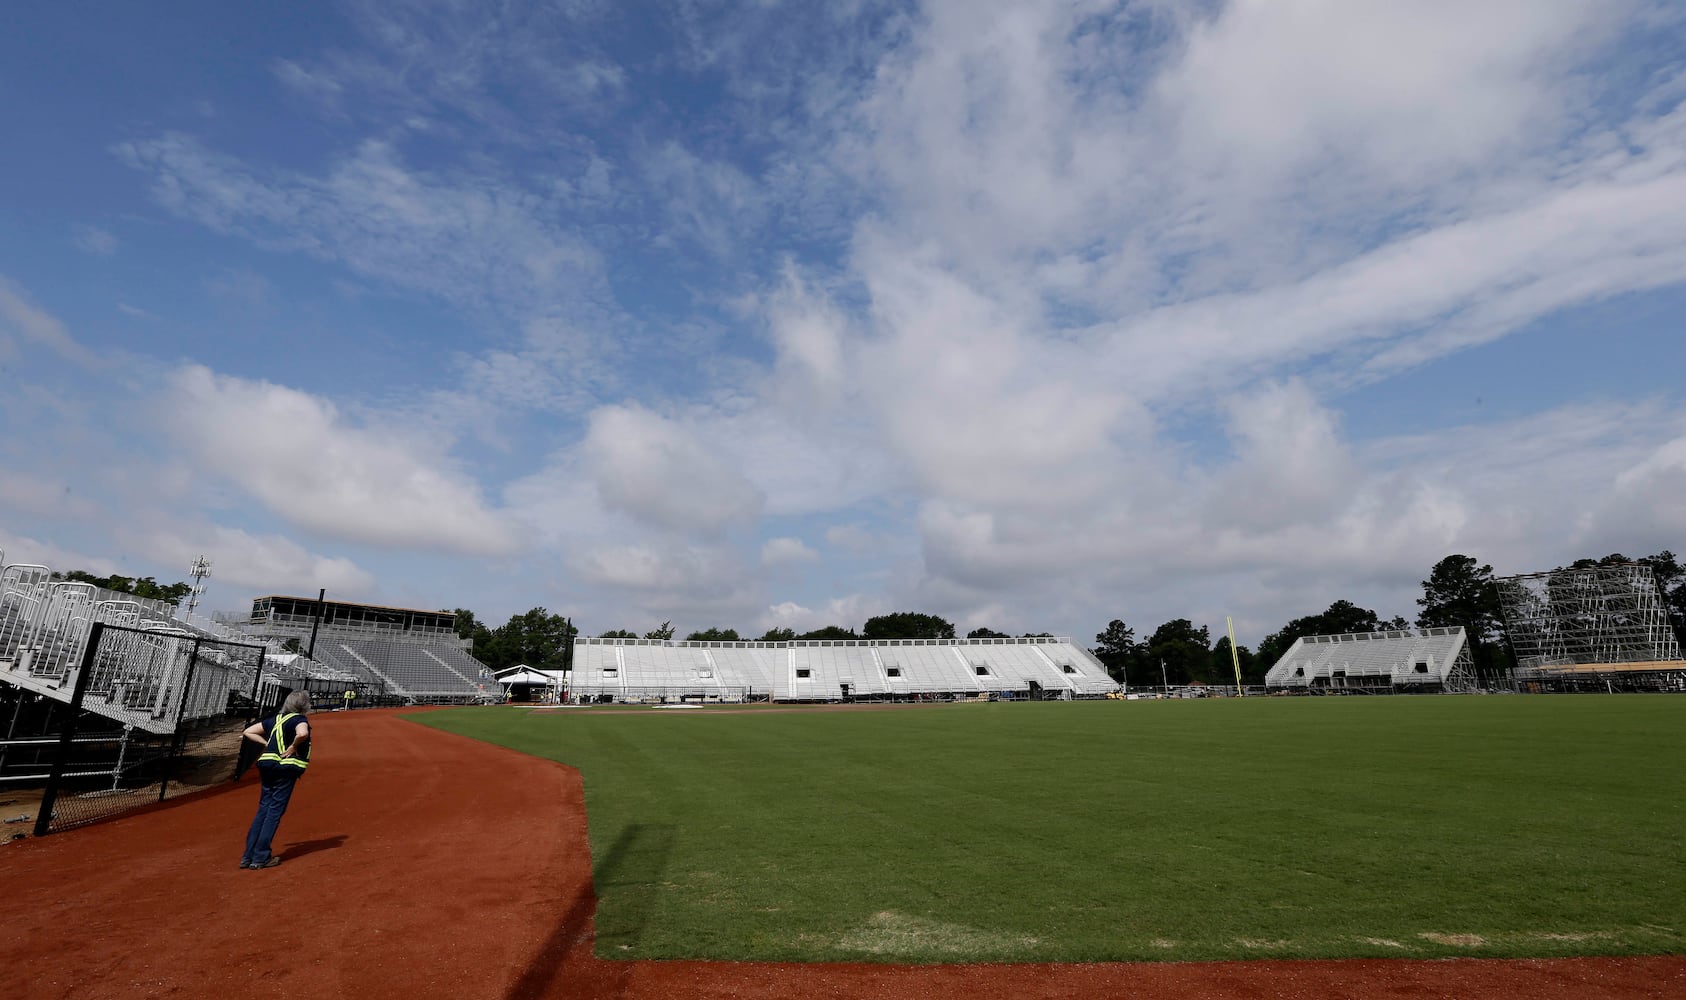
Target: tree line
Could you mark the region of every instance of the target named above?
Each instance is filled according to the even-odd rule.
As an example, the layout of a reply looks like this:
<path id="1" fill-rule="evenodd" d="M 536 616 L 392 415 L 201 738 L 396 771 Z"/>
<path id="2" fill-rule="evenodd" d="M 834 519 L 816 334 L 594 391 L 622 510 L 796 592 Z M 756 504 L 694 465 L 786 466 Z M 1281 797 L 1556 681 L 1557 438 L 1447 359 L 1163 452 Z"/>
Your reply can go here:
<path id="1" fill-rule="evenodd" d="M 1344 599 L 1335 600 L 1322 612 L 1293 619 L 1264 638 L 1255 650 L 1241 644 L 1236 650 L 1243 684 L 1262 684 L 1267 670 L 1299 639 L 1306 636 L 1384 631 L 1394 629 L 1464 626 L 1477 676 L 1499 676 L 1515 664 L 1505 637 L 1498 588 L 1492 567 L 1464 554 L 1452 554 L 1435 563 L 1424 581 L 1413 621 L 1399 615 L 1388 617 Z M 1114 679 L 1135 686 L 1179 685 L 1193 683 L 1234 684 L 1235 674 L 1227 635 L 1213 639 L 1208 628 L 1181 617 L 1164 623 L 1143 638 L 1122 619 L 1113 619 L 1095 638 L 1093 652 Z M 474 656 L 496 670 L 522 664 L 541 669 L 562 669 L 569 639 L 579 633 L 569 618 L 537 606 L 492 629 L 467 609 L 455 608 L 457 635 L 472 640 Z M 685 635 L 687 641 L 783 641 L 818 639 L 956 638 L 955 625 L 938 615 L 907 611 L 870 617 L 859 630 L 835 625 L 800 633 L 786 627 L 771 628 L 757 636 L 717 625 Z M 1631 562 L 1649 565 L 1678 631 L 1686 620 L 1686 571 L 1669 549 L 1634 561 L 1618 552 L 1599 559 L 1583 558 L 1555 571 Z M 670 620 L 642 633 L 620 628 L 603 632 L 601 637 L 670 640 L 676 635 Z M 967 633 L 968 638 L 1006 638 L 1008 634 L 980 626 Z"/>
<path id="2" fill-rule="evenodd" d="M 540 669 L 561 669 L 564 665 L 568 640 L 580 633 L 567 617 L 537 607 L 513 616 L 503 625 L 493 629 L 480 621 L 470 609 L 455 608 L 457 635 L 473 641 L 473 656 L 495 670 L 523 664 Z M 939 616 L 916 612 L 898 612 L 869 618 L 859 630 L 835 624 L 801 633 L 786 627 L 771 628 L 759 635 L 743 634 L 733 628 L 716 626 L 691 632 L 683 638 L 687 641 L 767 641 L 912 638 L 951 639 L 956 635 L 954 624 Z M 671 621 L 666 621 L 642 634 L 626 629 L 614 629 L 599 634 L 603 638 L 673 639 L 676 633 Z M 969 638 L 1007 636 L 1003 633 L 980 627 L 967 634 Z"/>
<path id="3" fill-rule="evenodd" d="M 1260 641 L 1257 651 L 1239 645 L 1236 650 L 1243 684 L 1262 684 L 1266 673 L 1297 640 L 1306 636 L 1386 631 L 1395 629 L 1463 626 L 1477 677 L 1502 677 L 1516 662 L 1505 635 L 1498 584 L 1492 567 L 1464 554 L 1452 554 L 1435 563 L 1422 587 L 1413 623 L 1398 615 L 1388 618 L 1345 599 L 1337 600 L 1322 612 L 1292 620 Z M 1115 679 L 1136 687 L 1195 683 L 1234 684 L 1235 672 L 1226 635 L 1213 644 L 1207 627 L 1195 627 L 1188 618 L 1165 622 L 1143 640 L 1121 619 L 1113 619 L 1097 637 L 1094 652 Z M 1670 550 L 1635 560 L 1617 552 L 1598 559 L 1583 558 L 1551 572 L 1635 562 L 1649 566 L 1677 634 L 1686 633 L 1686 571 Z"/>
<path id="4" fill-rule="evenodd" d="M 108 576 L 98 576 L 82 570 L 73 570 L 63 573 L 53 572 L 51 579 L 84 583 L 146 599 L 177 605 L 192 592 L 192 585 L 182 582 L 171 584 L 160 584 L 152 576 L 133 578 L 115 574 Z"/>
<path id="5" fill-rule="evenodd" d="M 1388 618 L 1345 599 L 1335 600 L 1323 612 L 1294 619 L 1263 639 L 1256 650 L 1237 646 L 1243 684 L 1261 684 L 1268 669 L 1302 636 L 1381 631 L 1411 627 L 1464 626 L 1478 676 L 1500 675 L 1514 665 L 1514 655 L 1505 639 L 1498 587 L 1492 567 L 1462 553 L 1441 558 L 1430 570 L 1412 622 L 1399 615 Z M 1137 686 L 1234 683 L 1228 636 L 1213 641 L 1208 628 L 1181 617 L 1164 623 L 1143 638 L 1122 619 L 1114 619 L 1096 636 L 1093 651 L 1115 680 Z M 454 609 L 457 636 L 472 641 L 473 656 L 496 670 L 522 664 L 542 669 L 560 669 L 564 666 L 568 640 L 579 633 L 568 617 L 535 607 L 492 629 L 468 609 Z M 916 638 L 951 639 L 956 637 L 955 625 L 938 615 L 906 611 L 870 617 L 859 630 L 833 625 L 801 633 L 786 627 L 770 628 L 758 636 L 740 634 L 736 629 L 714 626 L 687 634 L 687 641 L 767 641 Z M 1617 552 L 1600 558 L 1581 558 L 1552 572 L 1636 562 L 1650 567 L 1675 629 L 1686 644 L 1686 569 L 1669 549 L 1635 560 Z M 192 590 L 188 583 L 161 584 L 151 577 L 98 576 L 79 569 L 52 577 L 178 605 Z M 642 633 L 641 638 L 667 640 L 676 634 L 670 620 Z M 1006 638 L 1008 634 L 980 626 L 967 633 L 967 638 Z M 605 638 L 637 638 L 641 635 L 624 628 L 600 633 Z"/>

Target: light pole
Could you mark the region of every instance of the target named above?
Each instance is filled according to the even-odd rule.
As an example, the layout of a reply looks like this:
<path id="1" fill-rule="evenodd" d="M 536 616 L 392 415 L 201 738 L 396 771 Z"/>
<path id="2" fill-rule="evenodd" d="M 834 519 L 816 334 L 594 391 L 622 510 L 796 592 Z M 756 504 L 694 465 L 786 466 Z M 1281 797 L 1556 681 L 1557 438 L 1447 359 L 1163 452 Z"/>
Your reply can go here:
<path id="1" fill-rule="evenodd" d="M 191 616 L 195 609 L 199 598 L 205 590 L 203 581 L 211 575 L 211 564 L 204 556 L 200 555 L 195 560 L 190 567 L 190 575 L 194 581 L 194 586 L 190 589 L 186 615 Z"/>

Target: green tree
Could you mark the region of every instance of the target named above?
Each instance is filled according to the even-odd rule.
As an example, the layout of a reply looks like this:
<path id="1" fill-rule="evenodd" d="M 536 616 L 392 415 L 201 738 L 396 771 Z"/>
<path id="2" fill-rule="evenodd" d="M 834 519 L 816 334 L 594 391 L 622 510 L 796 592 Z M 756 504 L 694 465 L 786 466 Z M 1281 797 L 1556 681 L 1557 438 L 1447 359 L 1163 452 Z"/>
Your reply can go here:
<path id="1" fill-rule="evenodd" d="M 1401 616 L 1383 621 L 1375 611 L 1363 608 L 1345 600 L 1336 600 L 1322 613 L 1293 620 L 1277 632 L 1268 636 L 1261 642 L 1256 655 L 1266 671 L 1278 661 L 1297 639 L 1307 636 L 1374 632 L 1410 627 Z"/>
<path id="2" fill-rule="evenodd" d="M 482 662 L 492 665 L 491 657 L 492 632 L 487 626 L 478 620 L 474 612 L 463 607 L 451 610 L 455 617 L 455 631 L 458 638 L 471 640 L 471 654 Z"/>
<path id="3" fill-rule="evenodd" d="M 644 634 L 643 638 L 659 640 L 671 640 L 674 634 L 674 628 L 671 621 L 664 621 L 660 626 Z"/>
<path id="4" fill-rule="evenodd" d="M 485 655 L 477 657 L 495 670 L 521 664 L 541 669 L 562 669 L 565 664 L 568 640 L 578 632 L 564 616 L 549 613 L 544 607 L 535 607 L 526 612 L 512 616 L 508 622 L 492 632 Z"/>
<path id="5" fill-rule="evenodd" d="M 912 612 L 898 612 L 869 618 L 861 630 L 861 638 L 869 639 L 916 638 L 931 639 L 951 639 L 955 637 L 955 627 L 946 620 L 936 616 Z"/>
<path id="6" fill-rule="evenodd" d="M 980 627 L 972 630 L 967 634 L 967 638 L 1007 638 L 1007 634 L 995 631 L 987 627 Z"/>
<path id="7" fill-rule="evenodd" d="M 633 631 L 622 629 L 615 629 L 603 633 L 599 638 L 637 638 L 637 634 Z"/>
<path id="8" fill-rule="evenodd" d="M 718 627 L 711 627 L 705 630 L 693 632 L 686 637 L 686 641 L 739 641 L 740 637 L 735 629 L 722 629 Z"/>
<path id="9" fill-rule="evenodd" d="M 85 583 L 108 590 L 131 595 L 139 598 L 178 605 L 192 592 L 192 586 L 184 582 L 166 585 L 160 584 L 150 576 L 137 579 L 115 574 L 103 578 L 81 570 L 72 570 L 67 572 L 53 574 L 54 578 L 74 582 Z"/>
<path id="10" fill-rule="evenodd" d="M 1638 560 L 1650 566 L 1660 594 L 1668 610 L 1679 642 L 1686 646 L 1686 568 L 1681 565 L 1672 551 L 1666 549 L 1656 555 Z"/>
<path id="11" fill-rule="evenodd" d="M 1204 626 L 1196 628 L 1189 619 L 1176 619 L 1161 625 L 1146 642 L 1146 659 L 1151 667 L 1157 670 L 1163 663 L 1164 675 L 1169 684 L 1185 684 L 1204 677 L 1210 669 L 1210 639 L 1208 629 Z"/>
<path id="12" fill-rule="evenodd" d="M 142 577 L 134 582 L 131 592 L 139 597 L 177 605 L 192 592 L 192 586 L 186 583 L 160 584 L 151 577 Z"/>
<path id="13" fill-rule="evenodd" d="M 820 629 L 801 634 L 795 638 L 806 640 L 817 640 L 855 639 L 859 637 L 854 630 L 835 625 L 830 625 Z"/>
<path id="14" fill-rule="evenodd" d="M 1207 675 L 1204 679 L 1209 683 L 1220 684 L 1235 684 L 1235 665 L 1230 653 L 1230 641 L 1228 635 L 1221 635 L 1213 646 Z M 1266 668 L 1259 664 L 1259 659 L 1246 645 L 1237 645 L 1235 659 L 1239 661 L 1242 684 L 1262 684 Z"/>
<path id="15" fill-rule="evenodd" d="M 1505 648 L 1499 592 L 1492 568 L 1466 555 L 1454 554 L 1441 559 L 1431 570 L 1429 579 L 1422 581 L 1424 595 L 1416 601 L 1421 609 L 1415 624 L 1425 628 L 1463 626 L 1472 661 L 1480 677 L 1507 672 L 1512 665 L 1510 653 Z"/>
<path id="16" fill-rule="evenodd" d="M 1112 679 L 1119 682 L 1134 681 L 1141 683 L 1140 679 L 1129 677 L 1128 668 L 1138 657 L 1138 647 L 1134 630 L 1120 619 L 1114 619 L 1108 625 L 1106 630 L 1096 635 L 1095 655 L 1105 666 Z"/>
<path id="17" fill-rule="evenodd" d="M 793 629 L 786 627 L 774 627 L 768 629 L 758 641 L 769 642 L 777 642 L 792 641 L 797 637 Z"/>

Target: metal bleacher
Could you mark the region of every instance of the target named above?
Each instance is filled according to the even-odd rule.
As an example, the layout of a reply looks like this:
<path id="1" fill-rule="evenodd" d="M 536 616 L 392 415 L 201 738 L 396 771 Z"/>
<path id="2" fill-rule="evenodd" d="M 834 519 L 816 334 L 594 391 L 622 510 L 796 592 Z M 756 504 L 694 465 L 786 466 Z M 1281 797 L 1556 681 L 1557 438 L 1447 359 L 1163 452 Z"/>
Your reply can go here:
<path id="1" fill-rule="evenodd" d="M 895 690 L 926 694 L 945 692 L 973 692 L 991 690 L 984 683 L 986 678 L 976 674 L 967 661 L 963 647 L 948 645 L 915 645 L 913 640 L 890 640 L 888 645 L 877 650 L 887 675 L 892 670 L 899 671 L 900 676 L 889 679 Z"/>
<path id="2" fill-rule="evenodd" d="M 491 688 L 483 674 L 484 667 L 459 649 L 390 639 L 333 636 L 320 640 L 314 650 L 316 658 L 391 696 L 413 703 L 455 702 L 486 697 Z"/>
<path id="3" fill-rule="evenodd" d="M 823 701 L 941 697 L 975 697 L 993 693 L 1039 694 L 1045 697 L 1099 697 L 1117 688 L 1098 661 L 1067 638 L 1025 637 L 969 640 L 797 640 L 785 642 L 677 642 L 641 639 L 577 639 L 568 687 L 577 701 L 672 701 L 696 699 L 738 700 L 768 695 L 775 701 Z"/>
<path id="4" fill-rule="evenodd" d="M 577 699 L 626 701 L 711 700 L 742 701 L 759 682 L 763 693 L 768 689 L 757 666 L 742 664 L 700 644 L 668 644 L 660 640 L 581 641 L 576 644 L 570 687 Z"/>
<path id="5" fill-rule="evenodd" d="M 1473 685 L 1471 662 L 1462 626 L 1446 628 L 1402 629 L 1378 632 L 1304 637 L 1295 641 L 1266 675 L 1267 688 L 1316 691 L 1469 690 Z"/>
<path id="6" fill-rule="evenodd" d="M 0 556 L 0 681 L 56 701 L 72 702 L 77 671 L 86 659 L 90 670 L 84 684 L 83 709 L 123 725 L 158 734 L 174 733 L 180 724 L 219 715 L 226 710 L 231 692 L 248 690 L 259 677 L 261 656 L 255 646 L 238 647 L 174 617 L 174 607 L 81 582 L 62 580 L 43 564 L 4 564 Z M 95 624 L 108 626 L 105 639 L 91 657 L 84 656 Z"/>
<path id="7" fill-rule="evenodd" d="M 1092 655 L 1068 643 L 995 643 L 968 648 L 968 655 L 973 661 L 986 663 L 997 677 L 1017 677 L 1038 682 L 1043 689 L 1050 691 L 1068 690 L 1075 696 L 1099 696 L 1115 689 L 1117 685 Z"/>

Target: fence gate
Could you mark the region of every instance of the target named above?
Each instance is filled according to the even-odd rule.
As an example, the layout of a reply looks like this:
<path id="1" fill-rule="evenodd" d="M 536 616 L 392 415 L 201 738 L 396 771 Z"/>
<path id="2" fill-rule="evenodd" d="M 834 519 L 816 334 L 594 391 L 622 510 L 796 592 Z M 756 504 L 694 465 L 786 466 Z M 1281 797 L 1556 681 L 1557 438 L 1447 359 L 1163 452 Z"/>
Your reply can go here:
<path id="1" fill-rule="evenodd" d="M 34 830 L 36 836 L 94 822 L 165 798 L 173 784 L 198 786 L 233 776 L 240 745 L 239 731 L 255 714 L 266 649 L 261 646 L 192 635 L 175 630 L 147 630 L 94 622 L 75 671 L 67 722 L 59 733 Z"/>

